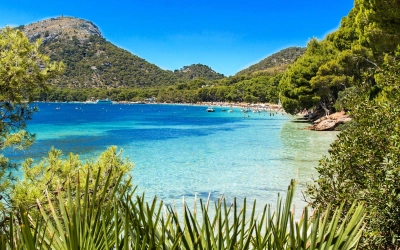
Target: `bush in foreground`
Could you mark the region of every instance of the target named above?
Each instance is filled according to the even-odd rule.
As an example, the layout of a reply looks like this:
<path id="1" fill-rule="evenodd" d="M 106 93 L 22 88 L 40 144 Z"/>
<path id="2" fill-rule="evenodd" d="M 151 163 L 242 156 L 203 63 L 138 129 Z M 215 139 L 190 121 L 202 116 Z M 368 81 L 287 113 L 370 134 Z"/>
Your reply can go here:
<path id="1" fill-rule="evenodd" d="M 331 145 L 332 149 L 329 157 L 324 158 L 317 169 L 319 174 L 318 178 L 313 185 L 309 187 L 308 192 L 314 206 L 326 206 L 331 203 L 333 207 L 338 207 L 345 202 L 344 211 L 348 211 L 355 200 L 364 202 L 368 213 L 366 220 L 367 224 L 362 248 L 375 249 L 400 249 L 400 243 L 400 154 L 400 84 L 400 64 L 396 58 L 387 57 L 386 64 L 374 74 L 375 81 L 371 81 L 364 92 L 359 88 L 358 100 L 353 99 L 354 107 L 352 112 L 353 122 L 339 135 L 337 140 Z M 365 86 L 370 79 L 366 78 Z"/>
<path id="2" fill-rule="evenodd" d="M 324 211 L 317 209 L 309 218 L 308 209 L 304 209 L 303 217 L 297 222 L 290 210 L 295 186 L 294 182 L 289 186 L 285 202 L 279 197 L 276 210 L 272 212 L 269 206 L 265 206 L 263 214 L 255 215 L 255 204 L 248 210 L 245 201 L 243 208 L 239 209 L 235 202 L 229 206 L 222 199 L 215 203 L 211 213 L 208 200 L 205 204 L 200 199 L 201 213 L 197 215 L 185 206 L 184 215 L 179 215 L 170 207 L 166 207 L 155 199 L 150 203 L 145 202 L 144 196 L 135 196 L 135 190 L 130 190 L 130 181 L 124 181 L 124 173 L 120 173 L 115 181 L 112 167 L 107 177 L 102 181 L 102 171 L 93 172 L 77 170 L 75 174 L 68 177 L 63 185 L 59 184 L 55 195 L 45 191 L 45 199 L 37 202 L 37 208 L 26 209 L 21 204 L 18 210 L 10 214 L 10 218 L 6 232 L 0 238 L 0 249 L 208 249 L 356 249 L 363 230 L 364 208 L 362 204 L 352 206 L 344 220 L 339 221 L 342 207 L 332 212 L 329 207 Z"/>

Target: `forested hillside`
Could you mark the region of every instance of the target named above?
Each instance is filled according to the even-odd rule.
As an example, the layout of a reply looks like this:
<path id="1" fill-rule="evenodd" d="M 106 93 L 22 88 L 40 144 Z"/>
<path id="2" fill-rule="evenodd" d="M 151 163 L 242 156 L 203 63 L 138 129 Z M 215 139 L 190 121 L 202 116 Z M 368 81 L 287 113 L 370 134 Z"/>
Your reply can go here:
<path id="1" fill-rule="evenodd" d="M 264 102 L 278 103 L 279 99 L 279 94 L 278 85 L 284 72 L 266 70 L 262 71 L 258 71 L 251 74 L 238 74 L 234 76 L 226 77 L 215 72 L 207 66 L 199 64 L 188 66 L 174 72 L 175 76 L 180 78 L 174 84 L 149 87 L 150 86 L 138 87 L 98 88 L 94 89 L 90 88 L 75 89 L 67 88 L 53 88 L 49 91 L 37 96 L 37 100 L 58 101 L 85 101 L 91 98 L 109 98 L 115 101 L 142 101 L 147 98 L 155 97 L 157 102 L 180 103 L 213 102 L 244 102 L 251 103 Z M 270 61 L 269 57 L 264 60 Z M 286 67 L 291 64 L 287 64 Z"/>
<path id="2" fill-rule="evenodd" d="M 179 70 L 175 70 L 174 73 L 180 81 L 184 81 L 193 80 L 197 78 L 203 78 L 207 80 L 218 80 L 224 78 L 224 75 L 216 72 L 213 70 L 208 66 L 200 64 L 193 64 L 189 66 L 185 66 Z"/>
<path id="3" fill-rule="evenodd" d="M 217 73 L 207 66 L 199 64 L 185 67 L 181 70 L 172 71 L 164 70 L 129 52 L 114 45 L 103 38 L 98 28 L 92 23 L 88 21 L 71 17 L 60 17 L 45 20 L 24 26 L 19 27 L 28 37 L 31 41 L 41 38 L 43 41 L 41 48 L 42 53 L 49 55 L 52 60 L 65 62 L 66 69 L 63 75 L 51 81 L 51 85 L 56 87 L 76 89 L 87 88 L 107 89 L 114 88 L 139 88 L 171 85 L 180 82 L 197 78 L 203 78 L 207 80 L 219 79 L 225 76 Z"/>
<path id="4" fill-rule="evenodd" d="M 159 102 L 183 102 L 216 101 L 241 102 L 279 102 L 278 85 L 283 71 L 304 52 L 303 48 L 294 47 L 285 49 L 268 57 L 233 76 L 228 78 L 205 65 L 199 64 L 194 64 L 172 71 L 164 70 L 129 52 L 114 45 L 103 38 L 97 26 L 89 21 L 71 17 L 57 17 L 18 27 L 28 36 L 31 41 L 41 38 L 43 42 L 40 50 L 54 61 L 62 61 L 65 65 L 65 70 L 63 74 L 51 80 L 49 91 L 36 94 L 37 100 L 58 101 L 85 101 L 92 98 L 110 98 L 115 101 L 141 101 L 150 97 L 156 97 Z"/>
<path id="5" fill-rule="evenodd" d="M 81 41 L 74 37 L 70 40 L 56 39 L 49 43 L 44 44 L 43 48 L 43 52 L 50 55 L 52 60 L 63 61 L 66 65 L 66 71 L 61 77 L 54 80 L 53 83 L 60 87 L 79 88 L 142 87 L 161 86 L 169 85 L 174 83 L 178 80 L 171 71 L 165 71 L 153 64 L 126 51 L 108 42 L 103 38 L 91 35 L 88 39 Z"/>
<path id="6" fill-rule="evenodd" d="M 263 72 L 271 72 L 269 73 L 278 72 L 284 72 L 288 66 L 292 63 L 298 58 L 305 52 L 305 48 L 297 47 L 290 47 L 280 51 L 269 56 L 257 63 L 249 67 L 238 72 L 237 75 L 250 74 L 258 73 Z"/>

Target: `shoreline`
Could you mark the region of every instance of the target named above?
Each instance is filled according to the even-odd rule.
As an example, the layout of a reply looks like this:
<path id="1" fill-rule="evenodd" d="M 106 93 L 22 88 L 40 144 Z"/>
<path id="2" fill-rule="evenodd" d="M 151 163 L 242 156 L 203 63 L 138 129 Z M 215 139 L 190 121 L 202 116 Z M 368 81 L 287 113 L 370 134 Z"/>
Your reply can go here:
<path id="1" fill-rule="evenodd" d="M 233 108 L 245 109 L 256 110 L 260 110 L 277 111 L 282 112 L 286 114 L 284 110 L 279 104 L 267 103 L 263 103 L 251 104 L 242 102 L 240 103 L 218 102 L 208 102 L 186 103 L 178 103 L 144 102 L 112 101 L 113 105 L 123 104 L 134 105 L 134 104 L 141 105 L 171 105 L 194 106 L 214 107 Z M 36 101 L 35 103 L 55 103 L 62 104 L 60 103 L 73 104 L 96 104 L 96 102 L 87 102 L 89 101 L 83 102 L 76 101 L 66 102 L 59 102 L 55 101 L 51 102 L 43 101 Z"/>
<path id="2" fill-rule="evenodd" d="M 187 106 L 214 107 L 224 108 L 229 109 L 235 108 L 236 109 L 241 109 L 241 112 L 247 113 L 248 112 L 252 112 L 256 113 L 261 112 L 279 112 L 283 115 L 287 114 L 283 108 L 279 104 L 267 103 L 260 103 L 252 104 L 241 102 L 232 103 L 226 102 L 208 102 L 186 103 L 163 103 L 152 101 L 154 102 L 134 102 L 124 101 L 118 102 L 113 100 L 112 103 L 107 105 L 164 105 Z M 332 114 L 328 116 L 317 116 L 315 120 L 305 117 L 305 111 L 298 113 L 292 116 L 298 118 L 295 122 L 300 122 L 309 123 L 310 125 L 305 128 L 305 130 L 318 131 L 333 131 L 340 125 L 348 122 L 352 119 L 344 112 L 337 112 Z M 98 104 L 95 102 L 80 102 L 76 101 L 70 102 L 47 102 L 41 101 L 35 103 L 39 103 L 78 104 Z"/>

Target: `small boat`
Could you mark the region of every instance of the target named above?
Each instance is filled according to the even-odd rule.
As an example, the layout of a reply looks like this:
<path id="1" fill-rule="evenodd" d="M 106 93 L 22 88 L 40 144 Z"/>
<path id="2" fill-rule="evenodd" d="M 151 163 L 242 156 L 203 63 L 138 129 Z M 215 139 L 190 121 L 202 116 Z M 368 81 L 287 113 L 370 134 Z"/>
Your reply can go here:
<path id="1" fill-rule="evenodd" d="M 108 99 L 98 99 L 96 102 L 96 104 L 112 104 L 112 101 L 111 100 L 107 98 Z"/>
<path id="2" fill-rule="evenodd" d="M 230 113 L 232 113 L 234 111 L 231 109 L 227 111 Z"/>
<path id="3" fill-rule="evenodd" d="M 215 112 L 215 110 L 211 107 L 210 107 L 206 109 L 206 112 Z"/>

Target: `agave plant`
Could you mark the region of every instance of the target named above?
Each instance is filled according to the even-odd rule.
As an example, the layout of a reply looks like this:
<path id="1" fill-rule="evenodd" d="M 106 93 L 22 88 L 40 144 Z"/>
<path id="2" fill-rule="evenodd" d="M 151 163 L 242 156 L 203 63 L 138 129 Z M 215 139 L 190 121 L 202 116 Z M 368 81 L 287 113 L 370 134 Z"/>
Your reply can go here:
<path id="1" fill-rule="evenodd" d="M 50 211 L 41 208 L 42 204 L 38 203 L 41 217 L 30 218 L 30 212 L 21 208 L 10 216 L 9 233 L 0 238 L 1 249 L 356 249 L 363 231 L 365 210 L 362 204 L 354 204 L 344 220 L 340 220 L 341 208 L 335 210 L 332 215 L 330 206 L 326 210 L 317 209 L 310 217 L 305 207 L 302 218 L 297 221 L 290 210 L 295 187 L 294 180 L 289 186 L 285 202 L 278 196 L 277 208 L 274 213 L 269 206 L 265 206 L 260 216 L 255 213 L 256 201 L 248 211 L 246 201 L 240 210 L 235 200 L 229 207 L 224 199 L 220 199 L 211 210 L 209 200 L 205 203 L 200 199 L 201 214 L 197 215 L 184 204 L 184 212 L 181 216 L 171 207 L 166 207 L 155 198 L 151 203 L 146 202 L 144 195 L 135 197 L 135 191 L 129 191 L 128 184 L 121 190 L 117 190 L 118 185 L 110 187 L 110 176 L 104 185 L 98 186 L 99 175 L 92 191 L 88 187 L 89 172 L 86 176 L 86 185 L 84 190 L 80 190 L 80 185 L 73 185 L 76 189 L 67 188 L 65 195 L 58 195 L 60 200 L 55 204 L 50 198 L 47 202 Z M 122 174 L 116 184 L 123 178 Z M 78 183 L 81 178 L 75 178 Z"/>
<path id="2" fill-rule="evenodd" d="M 229 208 L 224 200 L 215 203 L 215 215 L 210 219 L 207 205 L 201 203 L 202 221 L 197 220 L 186 206 L 183 222 L 179 222 L 178 214 L 170 212 L 173 216 L 172 226 L 177 228 L 175 237 L 181 237 L 181 247 L 188 249 L 356 249 L 364 228 L 364 208 L 362 204 L 354 204 L 344 220 L 339 223 L 342 208 L 337 209 L 331 216 L 329 207 L 323 211 L 319 209 L 315 210 L 312 216 L 308 217 L 308 207 L 304 208 L 303 216 L 298 222 L 290 210 L 295 188 L 295 183 L 293 180 L 288 189 L 285 205 L 279 195 L 276 211 L 272 212 L 271 207 L 267 204 L 260 216 L 255 214 L 256 202 L 252 205 L 249 218 L 247 211 L 246 200 L 242 208 L 239 212 L 235 201 Z"/>

